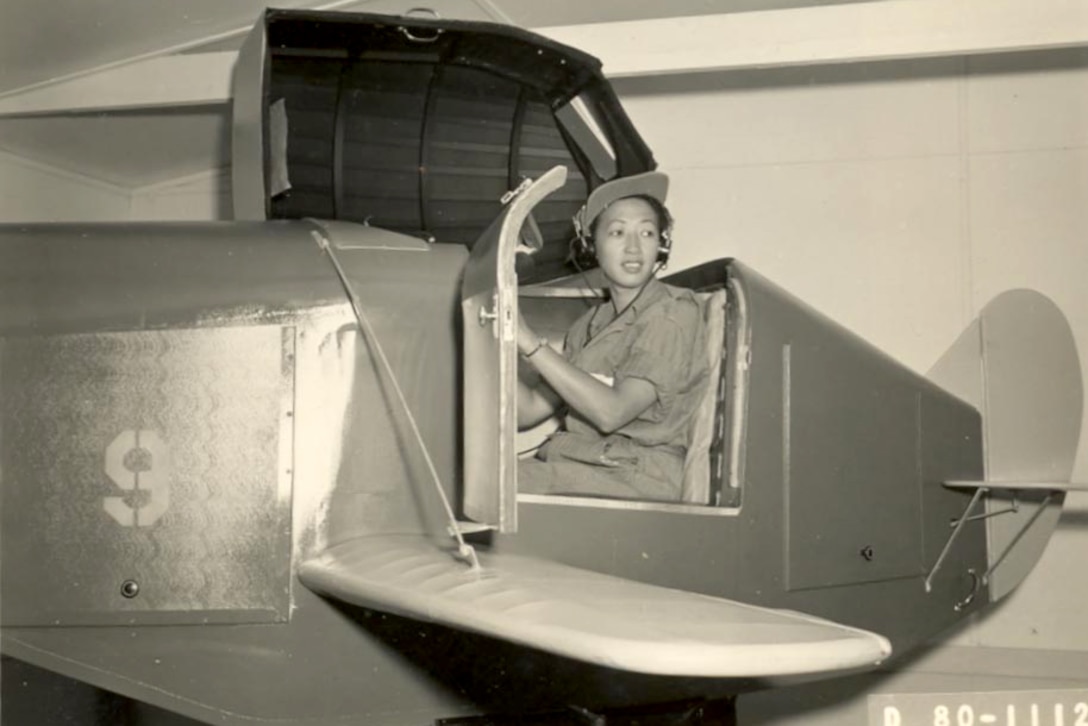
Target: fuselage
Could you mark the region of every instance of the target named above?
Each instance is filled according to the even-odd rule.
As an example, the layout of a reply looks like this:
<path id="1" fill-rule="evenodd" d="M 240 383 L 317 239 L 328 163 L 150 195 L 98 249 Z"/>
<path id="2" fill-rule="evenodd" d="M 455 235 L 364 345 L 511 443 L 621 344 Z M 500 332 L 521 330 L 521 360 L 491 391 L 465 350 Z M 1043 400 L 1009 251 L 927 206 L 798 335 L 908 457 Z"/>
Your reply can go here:
<path id="1" fill-rule="evenodd" d="M 754 684 L 655 680 L 651 691 L 626 689 L 613 673 L 586 678 L 586 669 L 495 642 L 323 601 L 298 583 L 296 567 L 330 545 L 368 534 L 431 532 L 443 517 L 430 478 L 416 466 L 378 357 L 385 356 L 416 421 L 448 499 L 459 502 L 462 428 L 459 287 L 467 253 L 462 246 L 434 244 L 373 228 L 300 222 L 8 227 L 0 230 L 0 369 L 5 654 L 201 719 L 293 718 L 333 724 L 364 715 L 374 724 L 472 712 L 511 694 L 484 684 L 504 673 L 505 688 L 551 680 L 519 705 L 589 700 L 620 705 L 645 692 L 656 698 L 737 691 Z M 720 261 L 680 273 L 669 281 L 701 290 L 728 290 L 727 345 L 713 497 L 707 504 L 660 504 L 523 496 L 517 534 L 495 535 L 481 546 L 536 555 L 649 583 L 812 613 L 882 633 L 903 653 L 985 604 L 985 594 L 972 600 L 972 568 L 985 568 L 983 529 L 967 532 L 926 592 L 923 584 L 968 496 L 940 486 L 942 481 L 980 477 L 979 414 L 736 262 Z M 362 337 L 344 287 L 315 239 L 330 238 L 378 343 Z M 534 297 L 523 302 L 528 314 L 560 322 L 586 302 Z M 492 663 L 476 684 L 456 689 L 447 680 L 481 657 Z"/>

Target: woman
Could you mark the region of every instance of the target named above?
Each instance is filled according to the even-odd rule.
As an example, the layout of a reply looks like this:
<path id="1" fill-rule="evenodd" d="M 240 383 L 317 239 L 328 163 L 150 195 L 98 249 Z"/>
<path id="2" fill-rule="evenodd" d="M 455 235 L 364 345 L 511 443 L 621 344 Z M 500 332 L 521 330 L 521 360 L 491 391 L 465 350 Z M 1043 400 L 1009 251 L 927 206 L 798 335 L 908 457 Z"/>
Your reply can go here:
<path id="1" fill-rule="evenodd" d="M 561 410 L 564 426 L 544 443 L 535 456 L 519 465 L 519 491 L 534 493 L 573 494 L 674 501 L 680 500 L 690 416 L 703 392 L 707 375 L 705 333 L 699 304 L 692 291 L 667 285 L 654 278 L 669 254 L 671 219 L 664 205 L 669 179 L 662 173 L 650 172 L 606 183 L 595 189 L 575 219 L 576 229 L 607 281 L 608 299 L 579 318 L 567 333 L 563 353 L 559 353 L 533 332 L 523 318 L 519 320 L 518 345 L 522 358 L 537 370 L 541 382 L 534 387 L 519 381 L 518 415 L 520 428 L 530 427 Z"/>

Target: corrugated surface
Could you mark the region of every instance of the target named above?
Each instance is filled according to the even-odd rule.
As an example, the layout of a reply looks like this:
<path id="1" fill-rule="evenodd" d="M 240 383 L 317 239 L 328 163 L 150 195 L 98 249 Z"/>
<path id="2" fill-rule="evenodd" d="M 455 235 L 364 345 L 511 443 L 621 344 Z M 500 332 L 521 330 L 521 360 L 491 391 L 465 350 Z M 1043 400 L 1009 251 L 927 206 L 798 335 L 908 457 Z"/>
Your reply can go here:
<path id="1" fill-rule="evenodd" d="M 536 177 L 556 164 L 566 165 L 572 178 L 565 189 L 536 212 L 545 239 L 557 245 L 554 256 L 561 262 L 572 233 L 571 217 L 586 196 L 585 182 L 544 99 L 513 82 L 481 69 L 437 66 L 429 63 L 391 61 L 350 64 L 338 59 L 286 58 L 276 60 L 269 100 L 286 99 L 288 123 L 287 167 L 292 188 L 272 200 L 271 215 L 279 218 L 317 217 L 358 221 L 407 233 L 432 235 L 438 242 L 472 245 L 501 210 L 500 197 L 526 177 Z"/>
<path id="2" fill-rule="evenodd" d="M 0 422 L 4 433 L 0 448 L 3 476 L 3 616 L 5 625 L 141 622 L 150 613 L 156 622 L 273 620 L 287 617 L 291 539 L 289 461 L 281 461 L 281 419 L 292 412 L 294 335 L 290 328 L 264 327 L 155 331 L 6 339 L 0 349 Z M 132 582 L 139 591 L 122 594 L 123 583 Z"/>

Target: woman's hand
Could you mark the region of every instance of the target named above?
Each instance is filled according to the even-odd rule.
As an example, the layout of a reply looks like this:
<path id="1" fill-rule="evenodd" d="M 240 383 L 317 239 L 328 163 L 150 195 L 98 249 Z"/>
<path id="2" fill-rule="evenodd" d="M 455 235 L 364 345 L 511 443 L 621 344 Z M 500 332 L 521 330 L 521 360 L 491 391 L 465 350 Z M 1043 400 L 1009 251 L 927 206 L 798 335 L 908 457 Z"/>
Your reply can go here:
<path id="1" fill-rule="evenodd" d="M 545 383 L 531 388 L 519 380 L 518 397 L 518 413 L 519 429 L 531 426 L 549 416 L 563 403 L 577 411 L 603 433 L 610 433 L 624 426 L 654 403 L 657 397 L 656 388 L 647 380 L 629 377 L 616 386 L 605 383 L 579 368 L 549 346 L 528 324 L 519 311 L 517 341 L 520 354 L 530 361 Z"/>
<path id="2" fill-rule="evenodd" d="M 519 324 L 519 349 L 548 386 L 535 389 L 549 391 L 548 402 L 552 410 L 561 402 L 578 412 L 603 434 L 611 433 L 624 426 L 652 405 L 657 400 L 657 390 L 651 382 L 638 378 L 627 378 L 613 385 L 578 367 L 533 334 L 527 325 L 523 334 Z M 519 423 L 530 424 L 545 408 L 530 403 L 530 399 L 519 391 Z"/>

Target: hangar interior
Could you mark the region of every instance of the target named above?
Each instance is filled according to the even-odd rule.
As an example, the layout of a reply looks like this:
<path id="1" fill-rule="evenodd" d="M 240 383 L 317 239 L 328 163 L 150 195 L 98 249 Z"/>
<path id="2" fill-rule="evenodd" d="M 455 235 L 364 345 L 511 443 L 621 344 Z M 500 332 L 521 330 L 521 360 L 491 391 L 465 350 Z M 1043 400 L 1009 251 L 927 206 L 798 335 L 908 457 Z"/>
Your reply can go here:
<path id="1" fill-rule="evenodd" d="M 721 257 L 736 257 L 923 374 L 993 296 L 1008 288 L 1029 287 L 1049 295 L 1067 315 L 1088 375 L 1088 204 L 1088 9 L 1071 0 L 774 0 L 688 0 L 678 3 L 534 3 L 527 0 L 443 0 L 435 5 L 442 17 L 505 22 L 523 26 L 598 56 L 632 120 L 671 179 L 670 207 L 676 219 L 671 272 Z M 0 11 L 0 222 L 230 220 L 230 70 L 243 37 L 263 7 L 258 1 L 104 2 L 15 0 Z M 1005 603 L 893 669 L 744 696 L 738 701 L 741 724 L 869 724 L 870 695 L 1088 688 L 1088 580 L 1079 576 L 1088 546 L 1088 496 L 1073 493 L 1040 565 Z M 85 722 L 78 714 L 97 713 L 110 724 L 122 708 L 126 722 L 155 725 L 191 723 L 165 713 L 112 701 L 91 689 L 7 659 L 3 661 L 3 724 Z M 325 2 L 286 0 L 277 7 L 400 13 L 413 5 L 389 0 Z M 1088 481 L 1088 425 L 1082 424 L 1074 481 Z"/>

